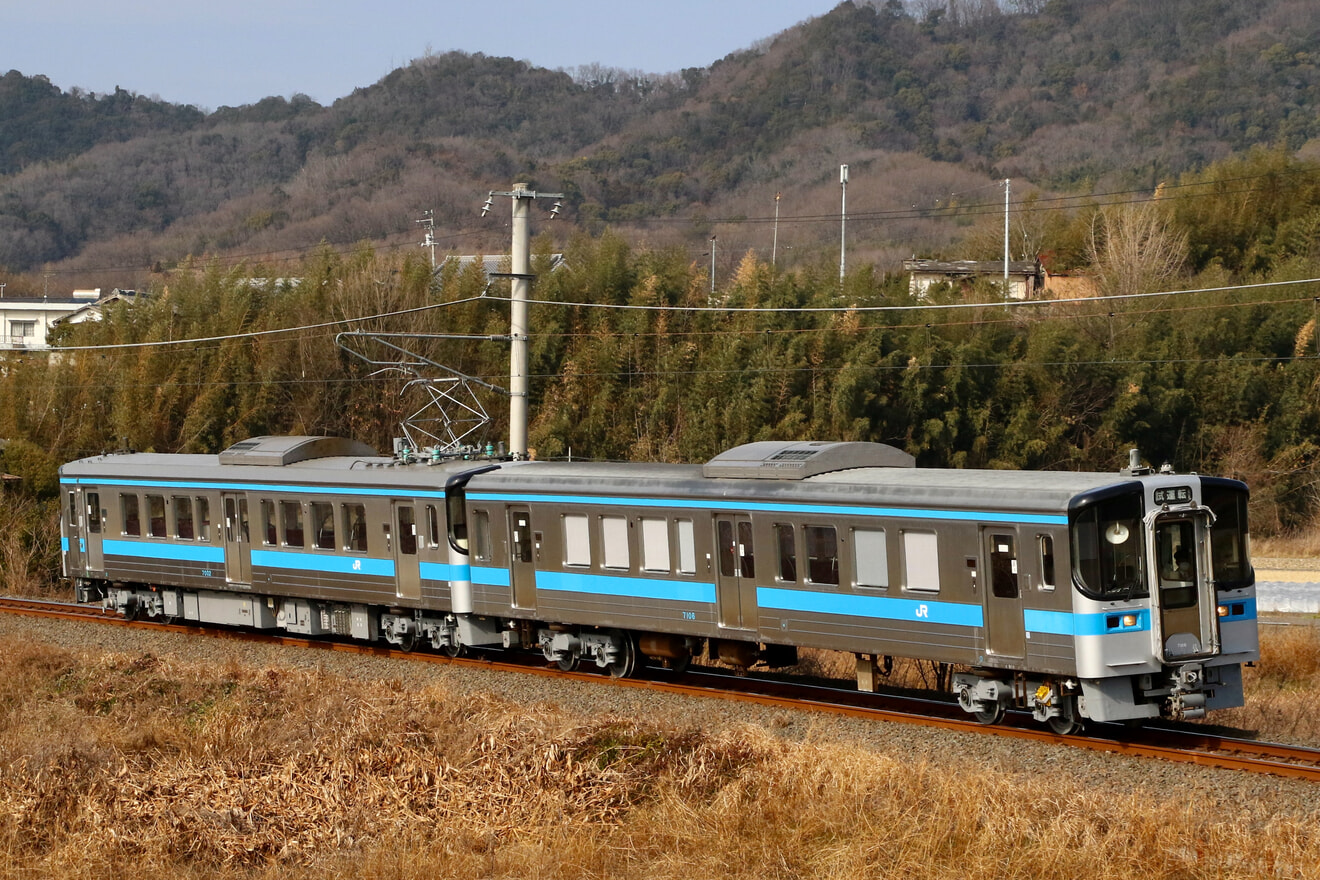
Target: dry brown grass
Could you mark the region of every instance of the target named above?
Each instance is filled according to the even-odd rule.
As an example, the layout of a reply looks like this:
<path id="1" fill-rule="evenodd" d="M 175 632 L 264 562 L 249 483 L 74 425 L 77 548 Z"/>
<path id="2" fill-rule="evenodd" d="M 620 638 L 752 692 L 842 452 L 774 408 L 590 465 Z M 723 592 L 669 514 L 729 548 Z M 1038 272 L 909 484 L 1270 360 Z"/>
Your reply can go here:
<path id="1" fill-rule="evenodd" d="M 756 728 L 719 733 L 618 718 L 576 719 L 550 709 L 515 705 L 487 696 L 454 696 L 438 686 L 414 688 L 338 678 L 323 673 L 241 667 L 217 669 L 161 658 L 87 655 L 11 641 L 0 645 L 0 877 L 145 878 L 184 877 L 556 878 L 821 877 L 984 878 L 1086 877 L 1099 878 L 1304 876 L 1320 862 L 1320 840 L 1307 817 L 1244 817 L 1134 794 L 1106 796 L 1059 772 L 1009 775 L 980 765 L 954 770 L 825 743 L 785 743 Z"/>
<path id="2" fill-rule="evenodd" d="M 1252 536 L 1252 555 L 1257 558 L 1320 558 L 1320 526 L 1285 535 L 1265 537 Z"/>
<path id="3" fill-rule="evenodd" d="M 1297 625 L 1265 625 L 1261 627 L 1261 659 L 1255 667 L 1244 670 L 1245 707 L 1214 713 L 1210 722 L 1257 731 L 1261 739 L 1320 744 L 1320 626 L 1301 624 Z"/>

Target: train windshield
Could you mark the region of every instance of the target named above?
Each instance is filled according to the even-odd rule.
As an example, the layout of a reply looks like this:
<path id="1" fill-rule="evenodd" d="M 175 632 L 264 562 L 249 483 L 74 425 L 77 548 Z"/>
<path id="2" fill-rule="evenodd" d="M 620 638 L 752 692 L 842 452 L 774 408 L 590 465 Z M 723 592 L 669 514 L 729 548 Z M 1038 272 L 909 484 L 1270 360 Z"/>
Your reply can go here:
<path id="1" fill-rule="evenodd" d="M 1218 589 L 1234 589 L 1249 585 L 1253 577 L 1249 556 L 1249 546 L 1247 524 L 1247 491 L 1240 487 L 1203 484 L 1203 500 L 1216 516 L 1211 531 L 1211 554 L 1214 578 Z"/>
<path id="2" fill-rule="evenodd" d="M 1092 598 L 1103 600 L 1142 598 L 1149 595 L 1143 561 L 1142 495 L 1137 491 L 1111 498 L 1090 505 L 1073 517 L 1071 536 L 1074 580 L 1080 592 Z"/>

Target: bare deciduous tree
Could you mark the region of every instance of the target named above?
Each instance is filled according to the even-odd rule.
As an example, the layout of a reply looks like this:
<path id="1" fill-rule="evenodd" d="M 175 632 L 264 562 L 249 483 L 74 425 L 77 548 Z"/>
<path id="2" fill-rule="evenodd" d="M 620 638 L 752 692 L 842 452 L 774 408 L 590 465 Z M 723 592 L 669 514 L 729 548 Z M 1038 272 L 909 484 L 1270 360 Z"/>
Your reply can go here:
<path id="1" fill-rule="evenodd" d="M 1100 209 L 1093 218 L 1089 245 L 1091 261 L 1097 272 L 1103 292 L 1118 295 L 1157 291 L 1165 288 L 1183 272 L 1187 256 L 1187 234 L 1175 227 L 1161 203 L 1161 190 L 1157 188 L 1154 201 Z"/>

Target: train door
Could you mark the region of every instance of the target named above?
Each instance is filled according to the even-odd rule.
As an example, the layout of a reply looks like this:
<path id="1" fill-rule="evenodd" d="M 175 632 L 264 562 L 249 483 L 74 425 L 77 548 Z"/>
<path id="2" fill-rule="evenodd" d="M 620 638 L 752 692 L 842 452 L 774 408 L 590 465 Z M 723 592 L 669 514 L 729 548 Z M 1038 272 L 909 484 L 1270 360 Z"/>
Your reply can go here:
<path id="1" fill-rule="evenodd" d="M 94 490 L 89 491 L 80 487 L 77 491 L 79 498 L 79 507 L 82 515 L 78 517 L 78 538 L 85 557 L 85 570 L 100 572 L 104 570 L 102 539 L 104 518 L 99 499 L 99 492 Z"/>
<path id="2" fill-rule="evenodd" d="M 996 656 L 1014 658 L 1023 657 L 1025 653 L 1025 629 L 1021 590 L 1018 553 L 1018 538 L 1015 528 L 997 526 L 982 529 L 984 550 L 988 563 L 989 577 L 984 596 L 987 652 Z"/>
<path id="3" fill-rule="evenodd" d="M 718 624 L 726 628 L 748 628 L 756 622 L 745 619 L 755 613 L 755 565 L 752 524 L 746 516 L 717 516 L 715 522 L 718 560 L 717 583 Z"/>
<path id="4" fill-rule="evenodd" d="M 418 553 L 418 543 L 415 507 L 411 502 L 393 501 L 392 506 L 392 519 L 395 527 L 394 554 L 397 596 L 399 599 L 421 600 L 421 586 Z"/>
<path id="5" fill-rule="evenodd" d="M 536 605 L 536 577 L 534 557 L 534 537 L 531 529 L 529 508 L 523 507 L 510 507 L 507 512 L 509 536 L 509 551 L 510 579 L 512 594 L 512 606 L 522 609 L 533 609 Z"/>
<path id="6" fill-rule="evenodd" d="M 1217 607 L 1205 553 L 1205 521 L 1203 517 L 1179 517 L 1161 519 L 1154 528 L 1157 575 L 1157 595 L 1159 622 L 1159 635 L 1163 642 L 1163 657 L 1168 661 L 1217 653 L 1219 649 Z"/>
<path id="7" fill-rule="evenodd" d="M 235 584 L 251 584 L 250 556 L 250 533 L 247 500 L 245 496 L 235 494 L 223 493 L 222 500 L 224 523 L 223 536 L 224 542 L 226 581 Z"/>

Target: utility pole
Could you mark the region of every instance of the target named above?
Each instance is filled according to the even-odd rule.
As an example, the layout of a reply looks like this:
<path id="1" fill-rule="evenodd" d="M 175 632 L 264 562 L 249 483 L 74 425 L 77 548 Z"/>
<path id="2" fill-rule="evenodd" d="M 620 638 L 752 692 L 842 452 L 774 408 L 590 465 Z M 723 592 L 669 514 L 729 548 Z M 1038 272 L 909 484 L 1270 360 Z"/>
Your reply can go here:
<path id="1" fill-rule="evenodd" d="M 841 201 L 841 228 L 840 261 L 839 279 L 842 285 L 845 275 L 846 219 L 846 188 L 848 180 L 848 164 L 840 165 Z"/>
<path id="2" fill-rule="evenodd" d="M 436 269 L 435 253 L 434 222 L 434 214 L 433 210 L 427 210 L 423 212 L 423 218 L 415 221 L 417 223 L 421 225 L 424 230 L 424 239 L 420 244 L 421 247 L 430 249 L 430 260 L 432 269 Z"/>
<path id="3" fill-rule="evenodd" d="M 508 196 L 512 201 L 511 297 L 510 404 L 510 420 L 509 431 L 510 453 L 515 460 L 526 460 L 528 456 L 528 351 L 529 294 L 531 281 L 529 211 L 531 201 L 537 198 L 553 198 L 557 200 L 551 211 L 551 220 L 562 210 L 563 193 L 539 193 L 528 190 L 526 183 L 515 183 L 509 192 L 491 191 L 481 211 L 483 217 L 490 211 L 495 196 Z"/>
<path id="4" fill-rule="evenodd" d="M 1009 271 L 1010 245 L 1009 241 L 1010 231 L 1009 218 L 1010 196 L 1010 179 L 1004 179 L 1005 193 L 1004 236 L 1004 296 L 1006 300 L 1010 298 Z"/>
<path id="5" fill-rule="evenodd" d="M 775 217 L 773 229 L 772 254 L 772 268 L 776 267 L 777 243 L 777 231 L 779 219 L 780 200 L 783 193 L 777 192 L 775 196 Z"/>
<path id="6" fill-rule="evenodd" d="M 715 292 L 716 256 L 716 243 L 717 237 L 713 234 L 710 239 L 710 254 L 711 258 L 710 279 L 710 294 L 713 296 Z"/>

